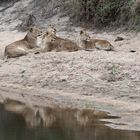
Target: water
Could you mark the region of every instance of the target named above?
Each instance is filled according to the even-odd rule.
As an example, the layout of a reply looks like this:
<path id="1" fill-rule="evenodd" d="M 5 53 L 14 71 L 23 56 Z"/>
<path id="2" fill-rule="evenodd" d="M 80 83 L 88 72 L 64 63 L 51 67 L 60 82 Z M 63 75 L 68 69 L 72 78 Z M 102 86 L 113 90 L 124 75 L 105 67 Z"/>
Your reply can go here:
<path id="1" fill-rule="evenodd" d="M 87 124 L 80 125 L 74 121 L 75 120 L 69 118 L 68 116 L 72 116 L 71 115 L 66 113 L 66 118 L 61 117 L 52 125 L 47 128 L 39 128 L 41 127 L 33 128 L 27 128 L 27 124 L 26 126 L 24 119 L 22 117 L 9 112 L 4 111 L 3 107 L 1 105 L 0 110 L 0 140 L 140 140 L 140 132 L 131 131 L 127 131 L 115 130 L 110 128 L 106 126 L 101 122 L 98 122 L 100 121 L 94 119 L 94 123 L 93 121 Z"/>

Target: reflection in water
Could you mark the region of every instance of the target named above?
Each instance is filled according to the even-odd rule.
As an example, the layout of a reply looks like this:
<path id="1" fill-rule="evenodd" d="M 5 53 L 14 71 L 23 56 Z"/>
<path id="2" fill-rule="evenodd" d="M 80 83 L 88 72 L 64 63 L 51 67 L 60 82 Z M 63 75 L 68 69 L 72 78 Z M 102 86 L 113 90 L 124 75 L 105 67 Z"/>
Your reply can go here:
<path id="1" fill-rule="evenodd" d="M 45 127 L 49 127 L 59 120 L 63 120 L 63 122 L 73 124 L 73 123 L 82 126 L 91 125 L 89 124 L 94 124 L 95 121 L 97 121 L 97 119 L 106 118 L 114 118 L 113 116 L 109 116 L 109 113 L 102 111 L 91 110 L 85 109 L 80 109 L 62 108 L 57 107 L 53 108 L 47 107 L 40 107 L 26 104 L 18 101 L 8 99 L 4 101 L 4 106 L 6 110 L 14 113 L 19 115 L 23 117 L 28 127 L 32 128 L 40 126 Z"/>
<path id="2" fill-rule="evenodd" d="M 133 140 L 140 140 L 140 132 L 114 130 L 110 128 L 105 126 L 94 117 L 94 119 L 89 119 L 89 118 L 97 115 L 101 119 L 104 113 L 104 117 L 107 118 L 107 117 L 104 112 L 101 113 L 102 115 L 98 115 L 99 113 L 96 112 L 92 113 L 88 110 L 82 111 L 81 109 L 80 111 L 75 109 L 76 110 L 64 109 L 65 110 L 56 109 L 56 110 L 48 108 L 37 111 L 36 115 L 39 115 L 38 119 L 42 115 L 46 124 L 44 124 L 42 119 L 40 120 L 43 124 L 42 126 L 44 125 L 48 125 L 49 122 L 49 127 L 46 128 L 42 127 L 38 127 L 30 129 L 26 127 L 26 119 L 21 117 L 21 112 L 19 114 L 19 109 L 24 108 L 22 107 L 16 106 L 17 112 L 15 112 L 19 115 L 16 115 L 10 112 L 5 112 L 3 106 L 1 106 L 0 109 L 0 140 Z M 27 113 L 23 109 L 22 111 L 23 111 L 22 115 Z M 32 111 L 31 112 L 31 114 L 35 114 Z M 34 120 L 36 119 L 32 117 L 30 117 Z M 30 115 L 33 116 L 35 115 Z"/>

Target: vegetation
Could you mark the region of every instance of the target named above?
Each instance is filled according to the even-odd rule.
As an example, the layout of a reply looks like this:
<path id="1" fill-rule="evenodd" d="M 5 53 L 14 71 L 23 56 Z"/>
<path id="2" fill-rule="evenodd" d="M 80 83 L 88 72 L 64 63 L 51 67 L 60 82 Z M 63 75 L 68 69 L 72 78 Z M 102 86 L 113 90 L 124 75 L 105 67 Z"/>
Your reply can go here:
<path id="1" fill-rule="evenodd" d="M 40 5 L 40 10 L 44 9 L 42 16 L 43 15 L 52 15 L 53 11 L 55 11 L 54 13 L 56 14 L 56 8 L 60 6 L 64 12 L 63 11 L 64 15 L 68 14 L 73 22 L 91 26 L 98 27 L 98 28 L 110 26 L 124 26 L 124 25 L 130 29 L 139 29 L 140 31 L 140 0 L 56 0 L 58 1 L 52 0 L 39 0 L 41 1 L 35 0 L 35 3 Z M 6 2 L 9 3 L 13 3 L 19 0 L 0 0 L 0 3 Z"/>
<path id="2" fill-rule="evenodd" d="M 105 27 L 110 25 L 117 26 L 124 25 L 131 26 L 131 28 L 140 28 L 140 1 L 136 0 L 69 0 L 71 1 L 70 3 L 71 9 L 73 13 L 71 16 L 71 20 L 72 19 L 77 22 L 77 21 L 89 24 L 92 23 L 92 25 L 93 25 L 97 27 Z"/>
<path id="3" fill-rule="evenodd" d="M 20 1 L 18 0 L 0 0 L 0 4 L 5 2 L 6 3 Z"/>
<path id="4" fill-rule="evenodd" d="M 11 2 L 13 0 L 0 0 L 0 2 Z"/>

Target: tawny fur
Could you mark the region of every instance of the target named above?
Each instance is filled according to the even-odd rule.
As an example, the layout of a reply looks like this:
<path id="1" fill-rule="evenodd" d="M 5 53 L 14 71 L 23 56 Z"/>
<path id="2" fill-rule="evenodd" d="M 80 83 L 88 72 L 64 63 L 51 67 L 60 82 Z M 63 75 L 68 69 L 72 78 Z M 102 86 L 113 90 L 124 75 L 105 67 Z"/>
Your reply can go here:
<path id="1" fill-rule="evenodd" d="M 47 32 L 51 33 L 56 34 L 56 30 L 57 31 L 54 25 L 52 24 L 51 23 L 48 27 Z"/>
<path id="2" fill-rule="evenodd" d="M 49 127 L 53 125 L 53 124 L 61 119 L 65 123 L 67 123 L 74 124 L 75 127 L 75 122 L 76 123 L 81 126 L 90 126 L 88 125 L 95 122 L 95 119 L 100 119 L 112 117 L 114 116 L 109 116 L 108 112 L 94 110 L 84 109 L 78 109 L 64 108 L 54 107 L 56 108 L 46 107 L 41 107 L 34 105 L 29 102 L 30 103 L 23 103 L 19 101 L 10 99 L 5 99 L 4 103 L 4 108 L 8 111 L 12 112 L 19 115 L 23 117 L 28 127 L 32 128 L 35 127 Z M 66 121 L 69 120 L 68 122 Z"/>
<path id="3" fill-rule="evenodd" d="M 47 32 L 44 36 L 43 42 L 44 46 L 44 52 L 52 51 L 59 52 L 63 51 L 72 52 L 80 50 L 80 48 L 77 44 L 72 41 L 68 39 L 66 39 L 59 37 L 54 34 L 50 33 Z"/>
<path id="4" fill-rule="evenodd" d="M 39 29 L 35 27 L 34 27 L 30 28 L 30 29 L 27 34 L 24 38 L 25 39 L 22 39 L 13 43 L 12 43 L 5 47 L 5 57 L 10 58 L 18 57 L 21 56 L 25 55 L 29 53 L 31 49 L 36 48 L 37 48 L 37 37 L 41 35 L 42 35 L 42 31 Z"/>
<path id="5" fill-rule="evenodd" d="M 32 128 L 33 127 L 39 126 L 41 123 L 41 119 L 39 115 L 38 117 L 38 109 L 32 106 L 32 107 L 20 102 L 20 101 L 13 100 L 9 99 L 6 99 L 4 102 L 4 106 L 6 110 L 17 114 L 22 116 L 24 119 L 28 127 Z"/>
<path id="6" fill-rule="evenodd" d="M 114 51 L 114 47 L 113 46 L 109 41 L 105 40 L 95 39 L 91 39 L 90 37 L 85 31 L 81 30 L 80 35 L 80 43 L 82 48 L 86 50 L 87 48 L 87 50 L 90 49 L 96 49 L 108 51 Z"/>

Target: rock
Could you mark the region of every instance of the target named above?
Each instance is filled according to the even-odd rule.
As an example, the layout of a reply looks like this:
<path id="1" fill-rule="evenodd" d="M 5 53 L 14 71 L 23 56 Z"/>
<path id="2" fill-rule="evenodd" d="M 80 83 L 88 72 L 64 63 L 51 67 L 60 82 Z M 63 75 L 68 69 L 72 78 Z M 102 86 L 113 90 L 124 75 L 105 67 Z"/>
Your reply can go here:
<path id="1" fill-rule="evenodd" d="M 123 39 L 125 38 L 121 37 L 118 36 L 115 40 L 115 42 L 125 40 Z"/>
<path id="2" fill-rule="evenodd" d="M 135 50 L 130 50 L 130 52 L 135 53 L 137 51 Z"/>

